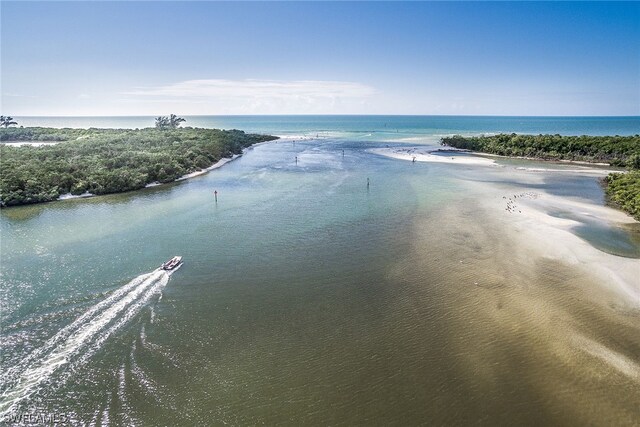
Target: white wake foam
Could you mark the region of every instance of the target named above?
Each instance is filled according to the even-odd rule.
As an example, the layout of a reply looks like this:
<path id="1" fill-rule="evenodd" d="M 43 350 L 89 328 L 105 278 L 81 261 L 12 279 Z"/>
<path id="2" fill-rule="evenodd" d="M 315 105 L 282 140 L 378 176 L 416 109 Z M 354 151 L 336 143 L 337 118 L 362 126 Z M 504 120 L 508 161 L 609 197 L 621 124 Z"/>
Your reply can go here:
<path id="1" fill-rule="evenodd" d="M 101 346 L 109 336 L 134 316 L 154 294 L 160 291 L 169 280 L 169 273 L 160 269 L 137 277 L 102 301 L 92 307 L 72 323 L 61 330 L 41 347 L 3 375 L 2 380 L 4 391 L 0 397 L 0 417 L 13 410 L 17 404 L 35 392 L 39 386 L 60 368 L 74 361 L 82 363 Z"/>

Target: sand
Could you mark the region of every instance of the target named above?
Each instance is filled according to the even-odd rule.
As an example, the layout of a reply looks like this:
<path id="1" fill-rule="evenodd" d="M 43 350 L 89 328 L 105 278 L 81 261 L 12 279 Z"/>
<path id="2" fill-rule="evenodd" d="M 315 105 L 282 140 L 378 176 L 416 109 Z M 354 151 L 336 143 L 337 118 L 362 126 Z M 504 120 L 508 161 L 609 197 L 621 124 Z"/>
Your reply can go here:
<path id="1" fill-rule="evenodd" d="M 221 167 L 227 163 L 232 161 L 241 156 L 240 153 L 229 158 L 223 158 L 211 166 L 207 168 L 197 171 L 184 175 L 175 181 L 180 181 L 202 175 L 210 171 Z"/>
<path id="2" fill-rule="evenodd" d="M 634 223 L 633 217 L 590 200 L 550 194 L 543 184 L 549 173 L 507 168 L 477 167 L 460 169 L 459 177 L 466 188 L 415 220 L 413 247 L 392 273 L 400 285 L 411 282 L 412 274 L 420 284 L 405 302 L 411 307 L 419 307 L 417 301 L 446 303 L 449 309 L 442 317 L 451 366 L 470 383 L 470 395 L 476 390 L 489 393 L 514 381 L 502 401 L 523 390 L 527 392 L 514 400 L 544 398 L 538 404 L 542 412 L 548 411 L 559 424 L 637 425 L 640 376 L 640 362 L 637 357 L 640 344 L 640 260 L 612 255 L 598 250 L 571 231 L 583 218 L 615 225 Z M 577 219 L 558 218 L 553 211 L 567 211 Z M 440 319 L 430 311 L 424 311 L 429 323 Z"/>
<path id="3" fill-rule="evenodd" d="M 635 222 L 633 218 L 622 212 L 608 207 L 555 195 L 539 191 L 508 194 L 498 191 L 484 199 L 483 205 L 488 210 L 499 216 L 501 221 L 510 229 L 514 240 L 519 241 L 521 245 L 528 247 L 535 256 L 557 260 L 593 275 L 603 287 L 621 297 L 623 302 L 634 308 L 640 308 L 640 263 L 638 259 L 622 257 L 606 253 L 596 248 L 572 232 L 572 228 L 583 223 L 574 219 L 559 218 L 549 214 L 555 211 L 571 212 L 578 218 L 582 217 L 612 225 L 629 224 Z"/>
<path id="4" fill-rule="evenodd" d="M 5 142 L 2 144 L 13 147 L 28 146 L 32 146 L 36 147 L 41 146 L 51 146 L 56 145 L 60 142 L 54 141 L 12 141 L 14 142 L 8 141 L 10 142 Z"/>
<path id="5" fill-rule="evenodd" d="M 578 161 L 550 161 L 546 162 L 542 160 L 519 157 L 508 157 L 490 154 L 473 152 L 452 148 L 435 148 L 431 146 L 415 146 L 417 147 L 391 148 L 377 148 L 368 150 L 368 152 L 395 159 L 409 161 L 443 163 L 467 165 L 490 166 L 502 168 L 508 167 L 518 170 L 536 172 L 579 173 L 600 176 L 604 176 L 612 172 L 620 172 L 620 169 L 608 168 L 606 163 L 590 163 Z M 510 166 L 499 163 L 499 159 L 512 159 L 527 160 L 532 162 L 532 166 Z M 548 163 L 548 167 L 540 166 L 540 163 Z M 456 155 L 446 155 L 452 153 Z"/>
<path id="6" fill-rule="evenodd" d="M 70 193 L 67 193 L 59 196 L 58 200 L 68 200 L 82 198 L 94 197 L 95 195 L 91 193 L 87 192 L 86 192 L 79 195 L 74 195 Z"/>
<path id="7" fill-rule="evenodd" d="M 483 181 L 472 178 L 464 181 L 478 196 L 476 202 L 493 217 L 498 218 L 510 238 L 517 243 L 516 247 L 525 248 L 530 259 L 543 258 L 560 262 L 583 271 L 596 279 L 601 289 L 588 291 L 593 295 L 602 296 L 602 292 L 619 304 L 635 309 L 640 309 L 640 260 L 618 256 L 601 251 L 574 233 L 571 229 L 584 223 L 579 219 L 614 226 L 636 223 L 635 219 L 621 211 L 582 199 L 552 195 L 540 189 L 540 183 L 553 174 L 572 174 L 596 178 L 607 175 L 610 170 L 573 164 L 551 164 L 548 168 L 538 162 L 529 166 L 516 166 L 501 164 L 494 158 L 485 158 L 469 153 L 459 152 L 454 156 L 447 156 L 432 147 L 408 148 L 384 148 L 368 150 L 375 154 L 406 161 L 447 163 L 482 167 Z M 569 218 L 560 218 L 553 212 L 567 212 Z M 518 184 L 511 186 L 507 182 L 514 182 Z"/>
<path id="8" fill-rule="evenodd" d="M 420 162 L 431 162 L 468 165 L 491 166 L 496 166 L 496 160 L 480 157 L 472 154 L 460 155 L 461 150 L 451 149 L 444 150 L 424 147 L 414 147 L 412 148 L 379 148 L 367 150 L 370 152 L 379 155 L 396 159 Z M 446 152 L 456 152 L 456 156 L 448 156 Z"/>

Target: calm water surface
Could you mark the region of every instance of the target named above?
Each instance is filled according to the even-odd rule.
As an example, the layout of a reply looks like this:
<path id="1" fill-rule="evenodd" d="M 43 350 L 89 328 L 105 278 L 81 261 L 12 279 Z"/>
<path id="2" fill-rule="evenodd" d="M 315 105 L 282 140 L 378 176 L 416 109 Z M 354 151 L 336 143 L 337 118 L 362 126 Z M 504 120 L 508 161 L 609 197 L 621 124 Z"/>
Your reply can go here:
<path id="1" fill-rule="evenodd" d="M 255 147 L 222 168 L 188 181 L 133 193 L 7 209 L 0 212 L 2 359 L 0 363 L 0 410 L 7 416 L 18 413 L 62 413 L 75 422 L 95 425 L 412 424 L 561 424 L 632 425 L 640 423 L 640 312 L 631 307 L 589 297 L 598 284 L 586 273 L 548 257 L 532 258 L 511 239 L 493 213 L 481 207 L 481 196 L 464 182 L 493 180 L 477 167 L 397 161 L 367 153 L 368 148 L 399 144 L 436 144 L 439 134 L 505 131 L 583 134 L 638 133 L 639 119 L 418 118 L 417 117 L 352 117 L 189 118 L 189 125 L 234 128 L 314 139 L 286 139 Z M 534 185 L 503 176 L 499 188 L 539 190 L 602 204 L 602 191 L 593 177 L 569 173 L 550 176 Z M 608 231 L 586 221 L 574 232 L 605 252 L 638 257 L 638 234 L 610 223 Z M 142 127 L 150 118 L 80 118 L 70 123 L 51 117 L 34 125 Z M 186 264 L 172 275 L 154 271 L 161 261 L 182 254 Z"/>

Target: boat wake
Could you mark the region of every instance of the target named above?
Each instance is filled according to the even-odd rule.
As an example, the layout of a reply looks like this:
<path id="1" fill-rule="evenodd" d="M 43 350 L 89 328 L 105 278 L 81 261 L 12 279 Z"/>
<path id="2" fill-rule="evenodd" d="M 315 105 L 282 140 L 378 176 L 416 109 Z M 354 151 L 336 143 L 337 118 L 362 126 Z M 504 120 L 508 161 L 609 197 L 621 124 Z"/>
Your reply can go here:
<path id="1" fill-rule="evenodd" d="M 115 291 L 108 297 L 90 308 L 77 319 L 57 333 L 38 349 L 33 352 L 18 364 L 0 375 L 0 417 L 16 409 L 17 405 L 38 390 L 55 373 L 66 365 L 76 366 L 86 362 L 88 358 L 100 348 L 107 338 L 124 325 L 140 311 L 145 304 L 167 284 L 172 271 L 157 270 L 141 275 Z"/>

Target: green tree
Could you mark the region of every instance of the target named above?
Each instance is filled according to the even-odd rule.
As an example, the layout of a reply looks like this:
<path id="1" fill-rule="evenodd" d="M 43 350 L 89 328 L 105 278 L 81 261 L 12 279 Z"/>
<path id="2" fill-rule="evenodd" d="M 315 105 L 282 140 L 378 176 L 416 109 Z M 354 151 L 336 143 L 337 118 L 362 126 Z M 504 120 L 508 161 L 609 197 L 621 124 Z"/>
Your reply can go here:
<path id="1" fill-rule="evenodd" d="M 178 117 L 174 114 L 171 114 L 169 118 L 169 124 L 170 128 L 174 129 L 180 126 L 180 122 L 181 123 L 186 121 L 186 119 Z"/>
<path id="2" fill-rule="evenodd" d="M 170 182 L 186 174 L 208 167 L 226 155 L 242 153 L 242 149 L 256 143 L 276 139 L 270 136 L 247 134 L 240 131 L 225 131 L 213 129 L 179 128 L 169 131 L 151 128 L 139 130 L 115 129 L 78 129 L 22 128 L 13 127 L 8 129 L 0 128 L 0 141 L 27 141 L 32 140 L 55 141 L 67 141 L 61 144 L 36 147 L 15 147 L 0 143 L 0 207 L 55 200 L 64 193 L 81 194 L 88 191 L 93 194 L 104 194 L 135 190 L 155 181 Z"/>
<path id="3" fill-rule="evenodd" d="M 169 127 L 169 118 L 165 116 L 160 116 L 155 118 L 155 127 L 162 130 L 170 128 Z"/>
<path id="4" fill-rule="evenodd" d="M 171 116 L 160 116 L 155 118 L 155 127 L 162 130 L 171 129 L 175 129 L 179 127 L 181 123 L 186 121 L 186 119 L 179 117 L 174 114 L 169 115 Z"/>
<path id="5" fill-rule="evenodd" d="M 0 125 L 4 127 L 5 128 L 7 128 L 12 125 L 16 125 L 19 124 L 15 121 L 13 121 L 13 118 L 9 116 L 0 116 Z"/>

